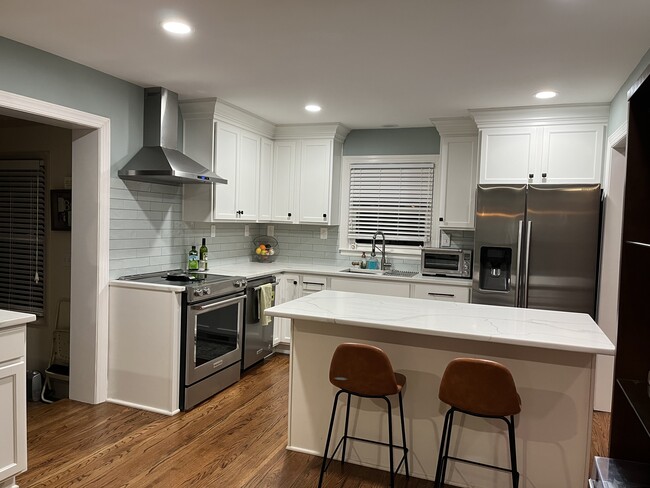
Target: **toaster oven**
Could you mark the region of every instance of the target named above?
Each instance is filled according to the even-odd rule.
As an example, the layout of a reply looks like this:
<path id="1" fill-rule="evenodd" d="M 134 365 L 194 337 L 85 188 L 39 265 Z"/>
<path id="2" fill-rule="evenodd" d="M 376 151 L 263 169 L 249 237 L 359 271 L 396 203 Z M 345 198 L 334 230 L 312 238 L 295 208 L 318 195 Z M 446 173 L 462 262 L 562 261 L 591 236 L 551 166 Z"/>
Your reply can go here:
<path id="1" fill-rule="evenodd" d="M 423 248 L 421 255 L 421 275 L 470 278 L 472 267 L 472 251 L 459 249 L 445 248 Z"/>

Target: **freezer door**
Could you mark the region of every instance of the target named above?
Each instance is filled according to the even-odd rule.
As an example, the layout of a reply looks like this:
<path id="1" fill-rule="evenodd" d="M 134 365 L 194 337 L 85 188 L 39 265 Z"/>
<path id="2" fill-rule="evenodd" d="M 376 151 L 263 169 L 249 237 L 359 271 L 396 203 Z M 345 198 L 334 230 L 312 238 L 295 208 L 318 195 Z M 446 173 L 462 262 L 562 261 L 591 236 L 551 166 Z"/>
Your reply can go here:
<path id="1" fill-rule="evenodd" d="M 472 303 L 489 304 L 507 306 L 518 306 L 519 288 L 518 283 L 526 203 L 526 185 L 478 185 L 477 190 L 477 204 L 475 224 L 475 237 L 473 277 Z"/>
<path id="2" fill-rule="evenodd" d="M 522 307 L 587 313 L 594 317 L 595 307 L 599 245 L 601 194 L 599 185 L 579 186 L 575 185 L 551 186 L 531 185 L 528 192 L 527 207 L 528 235 L 530 240 L 525 246 L 529 251 L 523 267 L 528 269 L 527 278 L 522 287 Z"/>

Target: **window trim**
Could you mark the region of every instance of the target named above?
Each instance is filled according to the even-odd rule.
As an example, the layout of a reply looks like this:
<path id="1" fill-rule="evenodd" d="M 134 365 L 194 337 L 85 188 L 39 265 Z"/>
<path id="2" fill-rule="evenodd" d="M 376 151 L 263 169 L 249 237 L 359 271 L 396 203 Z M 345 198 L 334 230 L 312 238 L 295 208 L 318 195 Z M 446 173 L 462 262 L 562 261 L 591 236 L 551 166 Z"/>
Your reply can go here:
<path id="1" fill-rule="evenodd" d="M 406 163 L 434 163 L 434 181 L 432 206 L 431 241 L 424 246 L 438 247 L 439 237 L 439 225 L 438 216 L 440 211 L 441 195 L 442 166 L 440 162 L 440 155 L 434 154 L 427 155 L 380 155 L 358 156 L 343 156 L 342 161 L 340 196 L 339 253 L 345 256 L 359 256 L 363 251 L 370 252 L 371 245 L 358 245 L 351 247 L 348 241 L 350 168 L 353 163 L 395 164 Z M 421 252 L 419 248 L 410 248 L 406 249 L 400 246 L 392 245 L 386 245 L 386 254 L 407 259 L 420 259 Z"/>

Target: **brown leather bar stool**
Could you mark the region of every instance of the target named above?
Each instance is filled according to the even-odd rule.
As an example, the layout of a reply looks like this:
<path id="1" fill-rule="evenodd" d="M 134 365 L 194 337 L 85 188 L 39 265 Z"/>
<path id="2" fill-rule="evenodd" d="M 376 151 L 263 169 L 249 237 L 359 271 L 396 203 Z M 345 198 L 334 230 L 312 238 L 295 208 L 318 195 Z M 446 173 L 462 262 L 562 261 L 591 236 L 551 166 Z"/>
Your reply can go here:
<path id="1" fill-rule="evenodd" d="M 406 379 L 404 375 L 394 372 L 388 356 L 378 347 L 363 344 L 343 343 L 338 346 L 333 355 L 330 366 L 329 378 L 331 383 L 339 389 L 334 398 L 331 418 L 325 447 L 318 486 L 322 486 L 324 474 L 339 449 L 342 445 L 341 463 L 345 462 L 346 443 L 348 439 L 372 443 L 389 447 L 390 480 L 390 487 L 394 487 L 395 475 L 403 463 L 405 468 L 405 475 L 409 477 L 404 418 L 402 396 L 402 389 L 405 385 Z M 351 395 L 366 398 L 383 398 L 387 405 L 389 443 L 349 436 L 348 432 Z M 327 461 L 330 442 L 339 396 L 343 393 L 347 394 L 347 401 L 344 434 L 332 454 L 331 458 Z M 388 396 L 398 394 L 403 446 L 393 445 L 392 420 L 392 405 Z M 403 452 L 403 458 L 394 470 L 393 448 L 401 448 Z"/>
<path id="2" fill-rule="evenodd" d="M 467 358 L 458 358 L 449 363 L 443 375 L 439 390 L 439 399 L 451 407 L 446 413 L 442 435 L 434 487 L 439 488 L 443 487 L 448 459 L 500 470 L 512 473 L 512 487 L 517 488 L 519 483 L 519 473 L 517 472 L 514 415 L 521 411 L 521 401 L 511 374 L 507 368 L 499 363 L 490 360 Z M 511 469 L 454 457 L 449 455 L 453 417 L 455 412 L 482 418 L 498 418 L 504 420 L 508 427 Z"/>

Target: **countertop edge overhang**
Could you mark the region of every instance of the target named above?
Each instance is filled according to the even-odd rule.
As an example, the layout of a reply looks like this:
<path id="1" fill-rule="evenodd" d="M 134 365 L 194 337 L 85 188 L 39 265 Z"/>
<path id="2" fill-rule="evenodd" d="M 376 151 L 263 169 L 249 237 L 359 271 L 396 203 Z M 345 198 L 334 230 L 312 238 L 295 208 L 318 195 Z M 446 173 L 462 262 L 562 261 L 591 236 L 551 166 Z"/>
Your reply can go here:
<path id="1" fill-rule="evenodd" d="M 139 289 L 145 289 L 155 291 L 168 292 L 181 293 L 185 290 L 185 286 L 168 285 L 149 283 L 138 282 L 121 280 L 112 280 L 109 282 L 109 286 L 114 287 L 128 288 Z"/>
<path id="2" fill-rule="evenodd" d="M 592 354 L 615 355 L 615 347 L 589 315 L 578 313 L 435 301 L 420 299 L 382 296 L 332 291 L 322 291 L 271 308 L 266 311 L 267 315 L 309 321 L 313 321 L 443 337 Z"/>
<path id="3" fill-rule="evenodd" d="M 0 329 L 11 327 L 16 325 L 20 325 L 35 321 L 37 317 L 33 314 L 4 310 L 0 310 Z"/>

